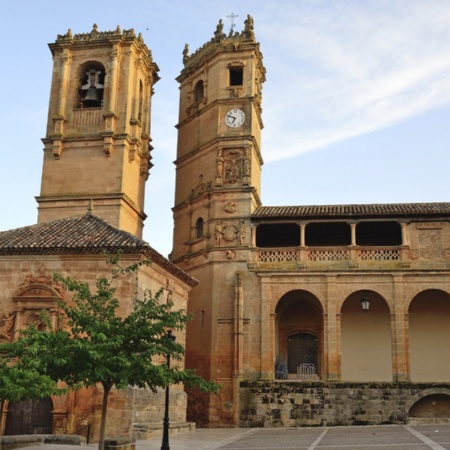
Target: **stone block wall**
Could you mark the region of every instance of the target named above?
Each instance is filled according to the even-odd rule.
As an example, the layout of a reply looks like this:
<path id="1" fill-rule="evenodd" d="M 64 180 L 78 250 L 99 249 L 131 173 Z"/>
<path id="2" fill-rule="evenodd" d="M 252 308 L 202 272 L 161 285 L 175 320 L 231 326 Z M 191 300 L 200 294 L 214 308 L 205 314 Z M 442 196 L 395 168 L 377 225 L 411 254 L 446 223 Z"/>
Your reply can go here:
<path id="1" fill-rule="evenodd" d="M 450 383 L 354 383 L 262 381 L 263 382 L 241 382 L 240 389 L 240 427 L 283 427 L 316 426 L 367 425 L 392 424 L 402 424 L 406 423 L 411 406 L 421 398 L 435 393 L 450 395 Z"/>

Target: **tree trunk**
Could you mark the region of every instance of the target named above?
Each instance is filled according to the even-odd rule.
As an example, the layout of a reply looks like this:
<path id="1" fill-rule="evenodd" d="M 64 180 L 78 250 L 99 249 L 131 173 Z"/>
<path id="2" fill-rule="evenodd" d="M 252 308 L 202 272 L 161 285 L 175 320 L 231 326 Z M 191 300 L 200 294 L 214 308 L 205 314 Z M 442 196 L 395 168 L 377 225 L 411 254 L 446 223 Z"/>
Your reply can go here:
<path id="1" fill-rule="evenodd" d="M 101 416 L 100 432 L 98 450 L 104 450 L 105 433 L 106 427 L 106 419 L 107 409 L 108 403 L 109 393 L 112 387 L 113 386 L 107 386 L 103 385 L 104 392 L 103 393 L 102 407 Z"/>

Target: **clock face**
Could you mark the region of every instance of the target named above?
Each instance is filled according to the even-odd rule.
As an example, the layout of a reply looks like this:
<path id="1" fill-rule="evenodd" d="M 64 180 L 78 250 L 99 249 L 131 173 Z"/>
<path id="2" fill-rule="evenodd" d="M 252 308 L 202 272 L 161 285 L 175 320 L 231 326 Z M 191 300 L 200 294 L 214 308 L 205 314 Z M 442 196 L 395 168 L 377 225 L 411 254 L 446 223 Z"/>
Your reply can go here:
<path id="1" fill-rule="evenodd" d="M 245 119 L 245 115 L 243 111 L 239 109 L 233 109 L 229 111 L 228 112 L 225 117 L 225 121 L 228 127 L 235 128 L 239 127 L 244 123 Z"/>

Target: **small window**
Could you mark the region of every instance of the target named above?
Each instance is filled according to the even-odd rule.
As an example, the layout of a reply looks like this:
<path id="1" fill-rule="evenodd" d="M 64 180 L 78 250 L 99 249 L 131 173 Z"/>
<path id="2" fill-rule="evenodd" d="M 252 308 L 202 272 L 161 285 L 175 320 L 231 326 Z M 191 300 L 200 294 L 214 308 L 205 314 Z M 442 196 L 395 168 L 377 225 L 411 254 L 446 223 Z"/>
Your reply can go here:
<path id="1" fill-rule="evenodd" d="M 202 218 L 201 217 L 197 219 L 195 227 L 195 236 L 197 239 L 203 237 L 204 231 L 204 222 Z"/>
<path id="2" fill-rule="evenodd" d="M 243 68 L 241 67 L 233 67 L 229 69 L 230 82 L 230 86 L 242 86 L 243 84 Z"/>
<path id="3" fill-rule="evenodd" d="M 195 102 L 197 102 L 203 99 L 204 97 L 204 84 L 202 80 L 201 80 L 199 81 L 198 81 L 195 87 L 194 94 L 195 92 Z"/>

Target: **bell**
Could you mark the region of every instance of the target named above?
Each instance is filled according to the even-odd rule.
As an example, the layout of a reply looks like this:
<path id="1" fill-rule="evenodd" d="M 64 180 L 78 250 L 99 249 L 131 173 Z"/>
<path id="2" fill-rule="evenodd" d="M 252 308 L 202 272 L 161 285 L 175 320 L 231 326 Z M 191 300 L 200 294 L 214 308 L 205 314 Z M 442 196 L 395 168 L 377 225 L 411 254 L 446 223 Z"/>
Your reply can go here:
<path id="1" fill-rule="evenodd" d="M 96 107 L 100 107 L 102 101 L 98 91 L 96 87 L 95 86 L 91 86 L 87 91 L 86 96 L 83 98 L 82 103 L 83 107 L 89 108 Z"/>

